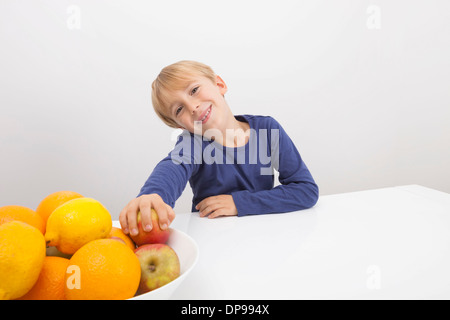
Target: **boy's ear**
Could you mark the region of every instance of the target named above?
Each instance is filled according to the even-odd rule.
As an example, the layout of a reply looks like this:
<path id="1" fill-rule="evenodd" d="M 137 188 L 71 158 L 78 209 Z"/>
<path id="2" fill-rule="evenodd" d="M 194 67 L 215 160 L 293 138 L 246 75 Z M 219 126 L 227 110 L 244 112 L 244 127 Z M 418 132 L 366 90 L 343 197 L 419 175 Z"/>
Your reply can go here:
<path id="1" fill-rule="evenodd" d="M 217 75 L 216 76 L 216 83 L 219 88 L 221 95 L 224 96 L 227 91 L 227 87 L 225 83 L 221 77 Z"/>

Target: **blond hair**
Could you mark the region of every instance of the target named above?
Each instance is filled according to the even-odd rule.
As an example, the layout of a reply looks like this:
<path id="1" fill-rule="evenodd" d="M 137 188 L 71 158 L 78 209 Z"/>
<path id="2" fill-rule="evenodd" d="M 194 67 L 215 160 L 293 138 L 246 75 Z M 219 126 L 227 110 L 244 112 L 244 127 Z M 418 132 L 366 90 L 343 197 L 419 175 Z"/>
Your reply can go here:
<path id="1" fill-rule="evenodd" d="M 169 104 L 171 92 L 184 89 L 188 83 L 199 77 L 205 77 L 209 79 L 214 83 L 216 82 L 216 76 L 213 70 L 208 66 L 200 62 L 183 60 L 175 63 L 163 68 L 152 84 L 152 102 L 154 110 L 164 123 L 170 127 L 177 128 L 179 127 L 173 118 L 169 115 Z"/>

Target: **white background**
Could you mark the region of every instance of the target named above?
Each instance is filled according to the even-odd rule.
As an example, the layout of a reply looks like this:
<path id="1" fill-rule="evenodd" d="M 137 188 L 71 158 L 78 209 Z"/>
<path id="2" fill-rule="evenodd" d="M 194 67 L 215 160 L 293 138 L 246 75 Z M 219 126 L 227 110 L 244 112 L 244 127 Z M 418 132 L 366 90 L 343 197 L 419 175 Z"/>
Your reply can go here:
<path id="1" fill-rule="evenodd" d="M 198 60 L 211 66 L 227 83 L 229 91 L 225 97 L 235 114 L 271 115 L 282 124 L 295 143 L 319 186 L 322 195 L 406 184 L 419 184 L 450 193 L 450 2 L 444 0 L 424 1 L 299 0 L 257 1 L 196 1 L 76 0 L 30 1 L 0 0 L 0 206 L 14 204 L 36 208 L 42 198 L 55 191 L 72 190 L 101 201 L 116 219 L 123 207 L 136 195 L 158 161 L 168 154 L 173 146 L 173 129 L 167 127 L 155 116 L 150 99 L 150 84 L 163 67 L 179 60 Z M 189 212 L 192 193 L 188 184 L 176 207 L 176 212 Z"/>

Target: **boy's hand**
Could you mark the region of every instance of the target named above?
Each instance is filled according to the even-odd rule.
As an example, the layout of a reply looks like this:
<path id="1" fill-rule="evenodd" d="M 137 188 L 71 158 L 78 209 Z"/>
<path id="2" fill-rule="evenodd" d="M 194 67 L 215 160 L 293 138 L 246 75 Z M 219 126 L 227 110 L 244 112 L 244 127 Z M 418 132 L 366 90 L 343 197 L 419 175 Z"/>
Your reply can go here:
<path id="1" fill-rule="evenodd" d="M 175 217 L 175 214 L 171 206 L 167 205 L 158 194 L 151 194 L 147 195 L 143 195 L 130 201 L 126 207 L 121 212 L 119 216 L 119 220 L 123 231 L 125 234 L 138 235 L 137 218 L 137 214 L 139 210 L 141 212 L 142 226 L 144 231 L 148 232 L 152 230 L 151 213 L 151 208 L 155 209 L 159 218 L 159 224 L 161 229 L 167 229 Z"/>
<path id="2" fill-rule="evenodd" d="M 230 216 L 237 215 L 237 209 L 235 205 L 234 201 L 231 195 L 220 195 L 216 196 L 212 196 L 204 199 L 199 203 L 197 204 L 196 209 L 199 210 L 201 218 L 209 214 L 208 218 L 215 218 L 219 216 Z"/>

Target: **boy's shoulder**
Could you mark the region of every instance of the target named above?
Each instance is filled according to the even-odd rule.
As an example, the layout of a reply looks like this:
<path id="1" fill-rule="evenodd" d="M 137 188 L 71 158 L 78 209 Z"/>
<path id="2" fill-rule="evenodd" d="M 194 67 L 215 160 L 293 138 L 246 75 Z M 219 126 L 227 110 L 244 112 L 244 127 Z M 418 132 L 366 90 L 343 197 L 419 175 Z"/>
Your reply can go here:
<path id="1" fill-rule="evenodd" d="M 274 118 L 270 116 L 258 115 L 253 115 L 246 114 L 242 115 L 234 116 L 239 120 L 243 120 L 249 123 L 252 128 L 278 128 L 281 126 L 280 125 Z"/>

